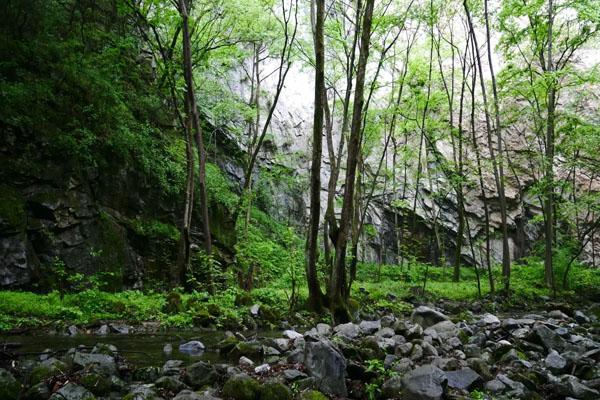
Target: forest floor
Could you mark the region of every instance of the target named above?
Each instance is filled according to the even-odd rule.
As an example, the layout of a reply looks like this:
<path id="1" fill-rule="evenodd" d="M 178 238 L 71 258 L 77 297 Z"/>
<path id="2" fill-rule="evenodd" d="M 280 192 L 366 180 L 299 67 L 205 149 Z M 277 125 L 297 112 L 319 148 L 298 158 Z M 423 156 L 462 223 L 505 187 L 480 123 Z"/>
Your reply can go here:
<path id="1" fill-rule="evenodd" d="M 40 329 L 60 332 L 70 325 L 96 327 L 107 321 L 118 321 L 135 326 L 141 326 L 142 322 L 154 322 L 165 328 L 188 328 L 201 327 L 214 329 L 251 330 L 259 325 L 274 329 L 283 320 L 299 326 L 307 326 L 318 321 L 331 322 L 328 315 L 316 316 L 302 309 L 307 291 L 300 287 L 295 310 L 290 311 L 290 282 L 280 281 L 245 293 L 233 285 L 213 296 L 195 291 L 191 293 L 129 290 L 115 293 L 94 289 L 60 294 L 56 291 L 44 294 L 22 291 L 0 291 L 0 332 L 13 333 Z M 579 303 L 600 298 L 600 270 L 574 267 L 570 273 L 569 289 L 560 288 L 556 293 L 543 286 L 542 269 L 535 265 L 514 265 L 512 271 L 511 296 L 491 295 L 487 272 L 479 269 L 480 284 L 474 268 L 462 268 L 460 283 L 452 280 L 452 269 L 415 264 L 402 268 L 390 265 L 360 264 L 350 306 L 356 317 L 389 313 L 397 315 L 411 313 L 413 304 L 426 302 L 454 304 L 458 311 L 462 304 L 480 304 L 483 310 L 491 311 L 532 309 L 549 301 Z M 493 272 L 496 289 L 503 287 L 500 270 L 496 267 Z M 426 271 L 425 296 L 422 291 Z"/>

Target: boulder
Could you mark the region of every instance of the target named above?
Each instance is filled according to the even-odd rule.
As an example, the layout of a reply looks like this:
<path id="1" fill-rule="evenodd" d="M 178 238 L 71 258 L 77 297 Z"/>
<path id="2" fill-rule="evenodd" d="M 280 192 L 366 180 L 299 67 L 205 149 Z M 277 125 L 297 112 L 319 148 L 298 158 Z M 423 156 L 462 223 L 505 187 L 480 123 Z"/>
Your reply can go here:
<path id="1" fill-rule="evenodd" d="M 303 335 L 293 330 L 286 330 L 283 332 L 283 336 L 288 339 L 294 340 L 303 337 Z"/>
<path id="2" fill-rule="evenodd" d="M 186 389 L 181 391 L 172 399 L 175 400 L 220 400 L 220 399 L 211 395 L 211 394 L 207 392 L 200 394 Z"/>
<path id="3" fill-rule="evenodd" d="M 583 400 L 596 400 L 600 399 L 600 393 L 598 390 L 592 389 L 588 387 L 579 381 L 576 377 L 572 376 L 568 376 L 566 380 L 567 388 L 569 395 L 578 399 Z"/>
<path id="4" fill-rule="evenodd" d="M 357 338 L 362 333 L 358 325 L 351 322 L 347 323 L 338 325 L 333 329 L 336 335 L 342 336 L 346 338 L 353 339 Z"/>
<path id="5" fill-rule="evenodd" d="M 96 353 L 92 353 L 74 352 L 72 359 L 73 366 L 77 369 L 93 370 L 106 376 L 117 374 L 117 368 L 116 363 L 113 357 L 109 355 Z"/>
<path id="6" fill-rule="evenodd" d="M 306 374 L 298 370 L 294 369 L 287 369 L 283 371 L 283 375 L 284 379 L 288 382 L 293 382 L 302 379 L 306 378 L 307 376 Z"/>
<path id="7" fill-rule="evenodd" d="M 552 330 L 545 325 L 539 324 L 534 327 L 532 334 L 535 341 L 543 345 L 546 350 L 554 349 L 558 351 L 563 351 L 566 345 L 566 343 L 564 339 Z"/>
<path id="8" fill-rule="evenodd" d="M 179 375 L 184 366 L 184 362 L 181 360 L 167 360 L 163 366 L 162 369 L 162 375 Z"/>
<path id="9" fill-rule="evenodd" d="M 201 388 L 202 386 L 209 385 L 215 383 L 218 377 L 216 369 L 212 364 L 202 361 L 193 364 L 186 368 L 184 379 L 185 383 L 195 389 Z"/>
<path id="10" fill-rule="evenodd" d="M 467 367 L 459 370 L 446 372 L 446 376 L 448 380 L 448 386 L 452 388 L 471 391 L 470 390 L 475 387 L 482 382 L 482 377 L 476 372 L 472 369 Z"/>
<path id="11" fill-rule="evenodd" d="M 411 316 L 411 320 L 416 323 L 420 325 L 425 329 L 438 323 L 443 321 L 450 320 L 447 316 L 429 307 L 425 306 L 418 306 L 413 312 Z"/>
<path id="12" fill-rule="evenodd" d="M 173 393 L 177 393 L 185 389 L 189 389 L 189 387 L 176 377 L 172 376 L 163 376 L 158 379 L 155 383 L 155 387 L 167 390 Z"/>
<path id="13" fill-rule="evenodd" d="M 203 343 L 199 341 L 190 341 L 188 342 L 180 345 L 178 350 L 182 353 L 192 355 L 198 355 L 202 353 L 205 349 L 205 347 Z"/>
<path id="14" fill-rule="evenodd" d="M 260 386 L 257 381 L 244 374 L 239 374 L 229 379 L 224 385 L 222 391 L 224 398 L 234 400 L 255 400 L 259 398 L 260 392 Z"/>
<path id="15" fill-rule="evenodd" d="M 432 332 L 441 340 L 446 341 L 457 336 L 458 334 L 458 329 L 454 323 L 448 320 L 444 320 L 433 325 L 424 330 L 424 334 L 428 335 L 433 337 Z"/>
<path id="16" fill-rule="evenodd" d="M 381 322 L 380 320 L 376 320 L 374 321 L 361 321 L 359 325 L 359 327 L 362 333 L 366 335 L 370 335 L 378 331 L 381 327 Z"/>
<path id="17" fill-rule="evenodd" d="M 262 386 L 260 390 L 260 400 L 292 400 L 292 394 L 289 388 L 287 388 L 284 384 L 277 382 L 270 382 Z"/>
<path id="18" fill-rule="evenodd" d="M 123 400 L 163 400 L 163 398 L 158 395 L 151 385 L 134 385 L 130 387 L 129 391 L 123 398 Z"/>
<path id="19" fill-rule="evenodd" d="M 402 378 L 403 392 L 402 399 L 411 400 L 442 400 L 447 382 L 446 374 L 437 367 L 430 365 L 424 365 L 409 372 Z"/>
<path id="20" fill-rule="evenodd" d="M 345 397 L 347 394 L 347 390 L 345 381 L 346 365 L 346 361 L 339 349 L 328 340 L 321 340 L 316 342 L 310 342 L 306 343 L 304 365 L 309 375 L 315 378 L 316 387 L 322 392 L 327 394 Z"/>
<path id="21" fill-rule="evenodd" d="M 95 400 L 95 396 L 90 392 L 82 386 L 77 385 L 71 382 L 69 382 L 64 386 L 54 393 L 50 398 L 50 400 Z"/>
<path id="22" fill-rule="evenodd" d="M 544 365 L 551 371 L 556 374 L 562 372 L 566 368 L 567 364 L 567 360 L 560 355 L 556 350 L 551 350 L 544 361 Z"/>
<path id="23" fill-rule="evenodd" d="M 381 387 L 381 397 L 385 399 L 392 399 L 397 398 L 401 395 L 402 387 L 402 380 L 400 376 L 394 376 L 384 381 Z"/>

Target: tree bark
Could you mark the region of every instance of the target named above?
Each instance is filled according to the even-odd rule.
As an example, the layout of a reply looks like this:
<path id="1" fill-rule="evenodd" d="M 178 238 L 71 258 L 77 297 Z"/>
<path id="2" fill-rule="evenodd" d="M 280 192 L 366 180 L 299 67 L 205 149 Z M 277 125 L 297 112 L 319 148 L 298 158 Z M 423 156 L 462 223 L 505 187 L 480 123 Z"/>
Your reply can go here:
<path id="1" fill-rule="evenodd" d="M 314 41 L 315 45 L 315 68 L 314 109 L 311 174 L 310 185 L 310 220 L 306 246 L 306 270 L 308 289 L 308 305 L 311 310 L 318 311 L 322 308 L 322 294 L 317 275 L 318 240 L 320 217 L 321 168 L 322 146 L 322 139 L 324 120 L 324 107 L 325 95 L 324 72 L 324 0 L 316 0 L 316 17 Z"/>

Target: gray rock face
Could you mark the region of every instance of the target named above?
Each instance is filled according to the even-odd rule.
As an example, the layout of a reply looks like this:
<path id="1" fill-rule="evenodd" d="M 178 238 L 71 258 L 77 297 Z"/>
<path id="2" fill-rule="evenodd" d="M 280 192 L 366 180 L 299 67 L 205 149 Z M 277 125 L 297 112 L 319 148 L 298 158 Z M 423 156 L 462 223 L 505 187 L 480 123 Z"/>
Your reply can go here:
<path id="1" fill-rule="evenodd" d="M 329 340 L 323 340 L 315 342 L 306 342 L 304 365 L 310 376 L 314 377 L 317 388 L 324 393 L 331 395 L 342 396 L 347 396 L 347 390 L 345 381 L 346 365 L 346 360 L 340 351 Z"/>
<path id="2" fill-rule="evenodd" d="M 438 368 L 431 365 L 423 365 L 408 373 L 402 378 L 403 392 L 402 399 L 409 400 L 442 400 L 447 382 L 446 374 Z"/>
<path id="3" fill-rule="evenodd" d="M 450 371 L 446 372 L 446 376 L 448 380 L 448 386 L 457 389 L 466 390 L 470 390 L 478 384 L 481 383 L 482 378 L 479 374 L 470 368 L 465 368 L 460 370 L 454 371 Z"/>
<path id="4" fill-rule="evenodd" d="M 416 323 L 420 325 L 425 329 L 438 323 L 444 321 L 449 320 L 448 317 L 441 313 L 426 306 L 418 306 L 413 312 L 411 316 L 411 320 Z"/>
<path id="5" fill-rule="evenodd" d="M 68 383 L 53 394 L 50 398 L 50 400 L 95 400 L 95 396 L 93 394 L 83 387 L 72 383 Z"/>

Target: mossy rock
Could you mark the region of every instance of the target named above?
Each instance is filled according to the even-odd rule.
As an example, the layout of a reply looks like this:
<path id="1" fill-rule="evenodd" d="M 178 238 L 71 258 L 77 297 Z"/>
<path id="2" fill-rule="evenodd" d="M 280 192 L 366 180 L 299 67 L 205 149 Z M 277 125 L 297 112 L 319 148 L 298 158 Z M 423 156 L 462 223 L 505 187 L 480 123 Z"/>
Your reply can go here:
<path id="1" fill-rule="evenodd" d="M 251 295 L 247 292 L 241 292 L 236 295 L 234 302 L 235 306 L 248 306 L 253 304 L 253 300 Z"/>
<path id="2" fill-rule="evenodd" d="M 203 309 L 198 310 L 196 314 L 192 317 L 193 325 L 199 327 L 206 327 L 212 324 L 216 321 L 216 318 L 212 315 L 209 312 L 206 308 L 201 308 Z"/>
<path id="3" fill-rule="evenodd" d="M 262 305 L 260 309 L 260 313 L 263 320 L 271 323 L 275 323 L 279 321 L 281 318 L 281 316 L 278 310 L 272 307 Z"/>
<path id="4" fill-rule="evenodd" d="M 19 393 L 21 389 L 21 385 L 14 377 L 9 371 L 0 368 L 0 399 L 17 399 Z"/>
<path id="5" fill-rule="evenodd" d="M 218 345 L 220 354 L 227 354 L 231 352 L 236 346 L 239 342 L 239 338 L 238 340 L 235 336 L 230 336 L 222 340 Z"/>
<path id="6" fill-rule="evenodd" d="M 459 329 L 457 336 L 463 344 L 467 344 L 469 339 L 469 337 L 465 331 Z"/>
<path id="7" fill-rule="evenodd" d="M 326 396 L 322 393 L 318 391 L 312 390 L 304 392 L 300 393 L 297 397 L 297 400 L 328 400 L 328 397 Z"/>
<path id="8" fill-rule="evenodd" d="M 145 367 L 134 370 L 132 377 L 134 381 L 138 381 L 148 383 L 156 381 L 159 377 L 161 373 L 161 369 L 158 367 L 149 367 Z"/>
<path id="9" fill-rule="evenodd" d="M 175 314 L 179 313 L 183 311 L 183 306 L 182 299 L 180 294 L 176 292 L 172 292 L 167 295 L 166 302 L 164 307 L 164 311 L 169 314 Z"/>
<path id="10" fill-rule="evenodd" d="M 255 380 L 247 376 L 234 376 L 227 381 L 223 387 L 222 393 L 224 398 L 228 400 L 257 400 L 260 398 L 261 390 L 260 384 Z"/>
<path id="11" fill-rule="evenodd" d="M 206 309 L 211 316 L 218 317 L 222 314 L 222 312 L 221 307 L 217 304 L 211 303 L 206 305 Z"/>
<path id="12" fill-rule="evenodd" d="M 260 400 L 292 400 L 292 394 L 289 388 L 281 383 L 275 382 L 273 383 L 267 383 L 262 386 L 260 393 Z"/>
<path id="13" fill-rule="evenodd" d="M 235 346 L 228 354 L 232 359 L 239 359 L 242 355 L 251 359 L 256 359 L 262 356 L 262 348 L 259 344 L 244 342 L 238 342 Z"/>
<path id="14" fill-rule="evenodd" d="M 89 373 L 80 377 L 79 381 L 80 385 L 84 387 L 97 396 L 103 396 L 109 394 L 111 390 L 112 383 L 110 377 L 105 377 L 95 373 Z"/>
<path id="15" fill-rule="evenodd" d="M 25 203 L 20 194 L 15 190 L 6 186 L 0 186 L 0 230 L 6 228 L 11 231 L 21 231 L 25 229 L 26 223 Z"/>
<path id="16" fill-rule="evenodd" d="M 28 382 L 32 385 L 42 382 L 51 377 L 64 373 L 67 369 L 67 365 L 61 361 L 54 359 L 49 359 L 35 366 L 30 373 L 28 378 Z"/>

